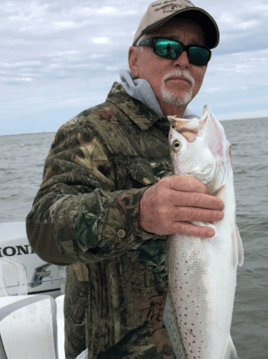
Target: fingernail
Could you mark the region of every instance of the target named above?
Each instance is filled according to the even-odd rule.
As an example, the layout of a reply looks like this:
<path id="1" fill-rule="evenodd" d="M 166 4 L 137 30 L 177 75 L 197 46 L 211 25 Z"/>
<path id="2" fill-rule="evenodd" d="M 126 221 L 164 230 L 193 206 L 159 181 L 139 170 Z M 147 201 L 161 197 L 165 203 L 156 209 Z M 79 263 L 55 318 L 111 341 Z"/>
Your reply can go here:
<path id="1" fill-rule="evenodd" d="M 208 232 L 209 237 L 213 237 L 215 235 L 215 231 L 213 229 L 209 229 Z"/>
<path id="2" fill-rule="evenodd" d="M 218 213 L 218 219 L 222 219 L 224 217 L 224 213 L 223 212 L 219 212 L 221 213 Z"/>

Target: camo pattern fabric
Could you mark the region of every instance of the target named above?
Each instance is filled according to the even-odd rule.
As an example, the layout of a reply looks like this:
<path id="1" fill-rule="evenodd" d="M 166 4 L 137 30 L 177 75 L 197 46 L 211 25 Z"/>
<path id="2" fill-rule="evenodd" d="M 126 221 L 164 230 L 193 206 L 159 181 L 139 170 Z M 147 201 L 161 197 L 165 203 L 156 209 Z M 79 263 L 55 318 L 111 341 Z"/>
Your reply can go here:
<path id="1" fill-rule="evenodd" d="M 37 254 L 45 261 L 59 265 L 67 265 L 64 313 L 65 317 L 65 350 L 67 359 L 73 359 L 88 347 L 89 359 L 119 358 L 130 359 L 175 359 L 174 355 L 162 318 L 167 290 L 167 271 L 165 266 L 166 246 L 167 236 L 159 236 L 142 230 L 139 226 L 139 204 L 144 191 L 163 177 L 172 174 L 167 136 L 169 125 L 167 118 L 158 116 L 153 110 L 128 95 L 120 84 L 115 81 L 105 103 L 84 111 L 63 125 L 57 132 L 45 162 L 42 184 L 36 196 L 31 210 L 27 217 L 27 232 L 30 243 Z"/>

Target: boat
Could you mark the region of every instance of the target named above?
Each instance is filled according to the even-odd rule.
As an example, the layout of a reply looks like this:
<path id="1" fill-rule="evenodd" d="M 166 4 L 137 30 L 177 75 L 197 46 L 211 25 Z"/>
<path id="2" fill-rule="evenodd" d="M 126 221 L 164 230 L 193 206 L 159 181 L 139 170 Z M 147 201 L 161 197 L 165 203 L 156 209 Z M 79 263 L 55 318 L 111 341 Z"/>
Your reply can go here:
<path id="1" fill-rule="evenodd" d="M 64 348 L 64 320 L 63 309 L 66 273 L 66 267 L 54 265 L 43 261 L 30 246 L 26 233 L 25 222 L 11 222 L 7 223 L 0 223 L 0 359 L 65 359 Z"/>

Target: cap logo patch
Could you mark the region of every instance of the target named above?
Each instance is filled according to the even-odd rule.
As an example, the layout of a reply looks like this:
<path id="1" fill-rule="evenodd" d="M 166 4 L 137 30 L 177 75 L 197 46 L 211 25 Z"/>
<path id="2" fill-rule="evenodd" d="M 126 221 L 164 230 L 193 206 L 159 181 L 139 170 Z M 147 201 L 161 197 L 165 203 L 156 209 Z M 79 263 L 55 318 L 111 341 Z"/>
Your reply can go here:
<path id="1" fill-rule="evenodd" d="M 193 7 L 194 5 L 188 0 L 180 1 L 179 4 L 175 1 L 173 0 L 167 0 L 162 3 L 160 2 L 153 5 L 151 6 L 156 8 L 153 10 L 156 12 L 163 10 L 161 11 L 164 13 L 166 13 L 173 12 L 178 9 L 179 11 L 182 7 L 183 8 Z"/>

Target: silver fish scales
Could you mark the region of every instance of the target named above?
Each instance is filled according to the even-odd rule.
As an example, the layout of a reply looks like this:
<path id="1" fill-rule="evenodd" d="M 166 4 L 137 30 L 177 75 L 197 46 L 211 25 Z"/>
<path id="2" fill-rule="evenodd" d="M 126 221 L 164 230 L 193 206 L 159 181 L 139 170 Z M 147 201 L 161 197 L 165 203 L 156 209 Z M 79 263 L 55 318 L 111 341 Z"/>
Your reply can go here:
<path id="1" fill-rule="evenodd" d="M 222 126 L 210 111 L 209 106 L 205 106 L 201 119 L 186 120 L 170 116 L 171 125 L 169 135 L 170 150 L 173 169 L 173 174 L 194 176 L 207 186 L 208 194 L 216 195 L 223 200 L 225 204 L 223 220 L 213 224 L 209 223 L 194 222 L 194 224 L 213 227 L 216 233 L 213 238 L 204 239 L 176 234 L 171 236 L 168 242 L 167 265 L 169 273 L 169 285 L 163 319 L 166 327 L 177 359 L 238 359 L 237 355 L 230 333 L 237 275 L 237 265 L 242 265 L 244 258 L 242 242 L 236 225 L 235 210 L 235 200 L 231 152 L 231 146 L 227 140 Z"/>

